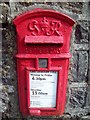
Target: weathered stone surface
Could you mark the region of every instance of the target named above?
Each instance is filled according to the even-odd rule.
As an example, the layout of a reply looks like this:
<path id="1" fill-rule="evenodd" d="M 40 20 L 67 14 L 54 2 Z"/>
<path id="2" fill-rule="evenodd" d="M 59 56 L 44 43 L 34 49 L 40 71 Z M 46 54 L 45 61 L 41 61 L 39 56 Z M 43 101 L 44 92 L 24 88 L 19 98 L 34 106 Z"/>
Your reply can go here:
<path id="1" fill-rule="evenodd" d="M 84 101 L 86 101 L 87 93 L 87 84 L 85 83 L 78 83 L 80 84 L 76 83 L 71 83 L 73 84 L 69 84 L 69 89 L 68 87 L 69 91 L 69 96 L 67 101 L 66 110 L 65 112 L 71 114 L 73 116 L 78 116 L 76 115 L 81 116 L 85 114 L 89 112 L 88 111 L 87 112 L 88 108 L 86 108 L 86 102 Z M 83 109 L 85 108 L 87 109 L 87 110 Z"/>
<path id="2" fill-rule="evenodd" d="M 70 88 L 69 95 L 70 93 L 70 101 L 69 99 L 70 103 L 70 106 L 74 108 L 78 106 L 79 107 L 84 107 L 85 105 L 86 91 L 86 87 L 80 87 L 80 88 L 77 86 L 75 87 Z M 75 85 L 75 84 L 74 83 L 74 85 Z"/>
<path id="3" fill-rule="evenodd" d="M 76 2 L 72 3 L 68 2 L 63 2 L 62 5 L 63 9 L 65 9 L 70 12 L 76 13 L 77 15 L 77 13 L 80 14 L 82 13 L 83 6 L 83 2 L 78 2 L 74 3 Z"/>
<path id="4" fill-rule="evenodd" d="M 87 95 L 86 102 L 86 106 L 88 106 L 88 110 L 90 113 L 90 85 L 88 85 L 87 90 Z"/>
<path id="5" fill-rule="evenodd" d="M 90 11 L 89 13 L 90 9 L 89 0 L 88 2 L 84 2 L 83 5 L 82 14 L 79 14 L 78 19 L 79 20 L 83 20 L 81 21 L 86 20 L 90 21 Z"/>
<path id="6" fill-rule="evenodd" d="M 76 40 L 75 38 L 75 43 L 81 44 L 82 43 L 88 43 L 89 39 L 89 26 L 87 21 L 81 21 L 83 22 L 77 21 L 80 22 L 76 25 L 75 36 Z"/>
<path id="7" fill-rule="evenodd" d="M 1 3 L 0 6 L 0 13 L 1 11 L 0 18 L 0 23 L 6 23 L 7 22 L 7 18 L 9 9 L 9 6 L 4 3 Z"/>
<path id="8" fill-rule="evenodd" d="M 73 79 L 71 80 L 76 81 L 82 82 L 83 81 L 87 81 L 88 65 L 88 52 L 86 51 L 75 51 L 73 54 L 73 58 L 72 56 L 73 62 L 72 73 Z"/>
<path id="9" fill-rule="evenodd" d="M 9 97 L 8 98 L 8 93 L 6 91 L 4 86 L 2 85 L 4 84 L 0 84 L 0 94 L 1 92 L 0 97 L 0 112 L 2 113 L 6 111 L 8 107 Z"/>
<path id="10" fill-rule="evenodd" d="M 64 115 L 57 117 L 53 116 L 55 117 L 28 117 L 27 120 L 79 120 L 79 118 L 74 116 L 74 117 L 69 116 L 71 115 L 65 114 Z"/>
<path id="11" fill-rule="evenodd" d="M 90 113 L 90 88 L 87 84 L 87 81 L 90 81 L 88 76 L 89 74 L 88 68 L 89 64 L 88 62 L 90 58 L 88 53 L 89 49 L 89 31 L 90 28 L 89 17 L 90 12 L 88 12 L 89 10 L 88 3 L 78 2 L 40 2 L 42 3 L 36 2 L 27 1 L 25 2 L 13 2 L 13 0 L 9 0 L 12 2 L 8 3 L 2 3 L 0 4 L 2 12 L 1 13 L 1 18 L 0 20 L 3 21 L 2 27 L 4 28 L 0 29 L 1 31 L 2 29 L 2 62 L 0 62 L 0 66 L 2 63 L 2 84 L 0 84 L 1 93 L 0 96 L 0 107 L 1 107 L 0 111 L 3 112 L 2 117 L 4 119 L 11 119 L 9 118 L 15 119 L 36 120 L 85 120 L 89 120 L 89 116 L 83 116 Z M 68 86 L 67 97 L 65 113 L 63 116 L 55 117 L 57 116 L 51 117 L 27 117 L 23 118 L 21 114 L 19 109 L 17 84 L 16 63 L 14 56 L 17 50 L 16 45 L 16 36 L 15 29 L 12 23 L 12 20 L 18 15 L 28 10 L 31 10 L 35 8 L 52 9 L 66 14 L 77 20 L 77 25 L 75 26 L 74 27 L 71 40 L 71 49 L 72 57 L 69 69 L 69 81 Z"/>
<path id="12" fill-rule="evenodd" d="M 74 44 L 74 50 L 77 51 L 88 51 L 89 49 L 89 44 Z"/>
<path id="13" fill-rule="evenodd" d="M 83 116 L 85 117 L 81 117 L 80 120 L 90 120 L 90 116 Z"/>
<path id="14" fill-rule="evenodd" d="M 12 18 L 13 18 L 19 14 L 22 14 L 20 13 L 24 12 L 28 10 L 32 10 L 36 8 L 49 9 L 56 10 L 63 13 L 68 15 L 72 17 L 73 19 L 77 19 L 78 15 L 71 13 L 73 12 L 68 11 L 68 9 L 66 10 L 63 5 L 65 3 L 61 3 L 57 2 L 59 3 L 55 2 L 50 2 L 52 3 L 47 2 L 43 3 L 43 2 L 38 3 L 40 2 L 28 2 L 30 3 L 26 2 L 25 3 L 19 2 L 20 3 L 14 2 L 16 3 L 12 2 L 10 4 L 11 8 L 10 12 L 11 10 L 11 14 Z"/>

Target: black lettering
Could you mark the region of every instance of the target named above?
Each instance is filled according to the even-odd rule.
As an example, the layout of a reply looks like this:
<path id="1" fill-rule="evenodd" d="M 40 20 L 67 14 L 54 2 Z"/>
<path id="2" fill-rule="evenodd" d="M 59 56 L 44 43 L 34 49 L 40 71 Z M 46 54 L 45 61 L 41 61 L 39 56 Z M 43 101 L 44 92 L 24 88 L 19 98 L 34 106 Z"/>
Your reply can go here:
<path id="1" fill-rule="evenodd" d="M 48 95 L 48 93 L 38 92 L 39 95 Z"/>

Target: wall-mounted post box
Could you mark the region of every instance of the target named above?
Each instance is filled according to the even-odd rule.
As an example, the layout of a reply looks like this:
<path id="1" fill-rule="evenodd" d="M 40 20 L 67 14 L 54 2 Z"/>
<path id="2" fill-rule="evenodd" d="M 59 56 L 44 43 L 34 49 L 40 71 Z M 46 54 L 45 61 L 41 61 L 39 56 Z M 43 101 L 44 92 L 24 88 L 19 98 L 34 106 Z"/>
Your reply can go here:
<path id="1" fill-rule="evenodd" d="M 17 64 L 18 84 L 18 91 L 19 95 L 20 111 L 21 111 L 23 115 L 47 116 L 57 115 L 61 115 L 64 111 L 64 108 L 66 99 L 66 90 L 68 75 L 68 70 L 69 60 L 71 56 L 69 52 L 70 46 L 70 38 L 72 30 L 72 26 L 76 22 L 69 17 L 61 13 L 52 10 L 48 10 L 36 9 L 33 11 L 28 11 L 21 15 L 17 16 L 14 20 L 14 24 L 16 25 L 17 37 L 17 47 L 18 47 L 16 56 L 17 60 Z"/>

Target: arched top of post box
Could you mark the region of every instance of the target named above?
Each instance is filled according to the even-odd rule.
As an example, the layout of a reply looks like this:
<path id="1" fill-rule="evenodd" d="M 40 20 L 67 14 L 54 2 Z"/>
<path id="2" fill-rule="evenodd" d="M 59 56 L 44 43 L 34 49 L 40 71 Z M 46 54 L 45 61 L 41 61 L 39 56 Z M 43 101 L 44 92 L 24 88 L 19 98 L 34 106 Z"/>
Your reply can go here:
<path id="1" fill-rule="evenodd" d="M 70 26 L 74 26 L 73 25 L 75 22 L 73 19 L 66 15 L 62 13 L 52 10 L 47 10 L 39 9 L 39 8 L 32 11 L 28 11 L 22 14 L 17 16 L 13 21 L 16 26 L 23 22 L 24 21 L 31 18 L 38 17 L 45 17 L 43 16 L 47 17 L 50 17 L 55 18 L 69 24 Z"/>

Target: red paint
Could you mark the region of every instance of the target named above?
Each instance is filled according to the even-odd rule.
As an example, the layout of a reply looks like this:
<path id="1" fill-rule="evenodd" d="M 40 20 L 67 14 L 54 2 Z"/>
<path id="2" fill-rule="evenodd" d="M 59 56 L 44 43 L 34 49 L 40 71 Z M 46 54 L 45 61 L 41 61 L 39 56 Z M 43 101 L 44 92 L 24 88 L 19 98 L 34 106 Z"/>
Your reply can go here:
<path id="1" fill-rule="evenodd" d="M 65 104 L 66 98 L 66 90 L 68 75 L 68 70 L 69 60 L 71 56 L 69 52 L 70 46 L 70 38 L 73 24 L 76 22 L 69 17 L 61 13 L 51 10 L 47 10 L 37 9 L 33 11 L 28 11 L 25 13 L 16 17 L 13 22 L 16 26 L 17 36 L 17 46 L 18 48 L 16 56 L 17 60 L 17 64 L 18 84 L 18 90 L 19 96 L 20 110 L 24 116 L 25 115 L 47 116 L 58 115 L 62 115 L 64 111 Z M 57 95 L 56 103 L 56 107 L 54 108 L 31 108 L 30 105 L 30 82 L 29 75 L 30 71 L 57 71 L 58 73 Z M 47 68 L 40 68 L 38 64 L 39 57 L 40 58 L 47 58 L 48 60 L 48 64 Z"/>

